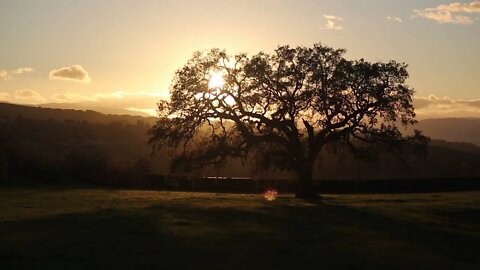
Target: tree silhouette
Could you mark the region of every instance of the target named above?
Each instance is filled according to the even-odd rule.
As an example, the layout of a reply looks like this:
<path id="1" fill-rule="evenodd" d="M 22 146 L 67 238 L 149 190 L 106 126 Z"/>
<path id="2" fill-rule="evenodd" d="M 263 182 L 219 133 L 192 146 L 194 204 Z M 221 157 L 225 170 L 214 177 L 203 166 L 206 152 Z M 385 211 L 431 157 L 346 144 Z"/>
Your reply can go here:
<path id="1" fill-rule="evenodd" d="M 316 196 L 312 188 L 312 175 L 315 161 L 322 148 L 329 144 L 343 143 L 353 149 L 373 143 L 385 143 L 390 145 L 419 144 L 425 141 L 419 132 L 415 131 L 415 136 L 402 137 L 399 127 L 416 123 L 412 100 L 413 90 L 404 83 L 408 76 L 407 65 L 393 61 L 373 63 L 362 60 L 350 61 L 344 58 L 345 50 L 332 48 L 316 43 L 313 47 L 300 47 L 280 46 L 271 54 L 261 52 L 251 57 L 242 53 L 230 57 L 224 50 L 214 49 L 206 53 L 196 52 L 183 68 L 176 72 L 170 91 L 170 101 L 161 100 L 158 104 L 159 119 L 150 132 L 150 142 L 155 150 L 175 148 L 172 169 L 195 169 L 211 164 L 221 164 L 231 157 L 237 157 L 248 161 L 248 156 L 254 153 L 263 167 L 273 167 L 296 171 L 299 180 L 298 197 Z M 212 87 L 209 78 L 221 74 L 226 83 Z"/>

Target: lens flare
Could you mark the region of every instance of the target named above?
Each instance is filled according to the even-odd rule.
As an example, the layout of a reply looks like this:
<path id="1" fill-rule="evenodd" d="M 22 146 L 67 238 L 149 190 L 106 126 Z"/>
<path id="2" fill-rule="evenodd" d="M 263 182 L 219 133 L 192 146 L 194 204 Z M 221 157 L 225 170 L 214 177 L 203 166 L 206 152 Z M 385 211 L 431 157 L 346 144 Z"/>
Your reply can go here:
<path id="1" fill-rule="evenodd" d="M 264 198 L 268 201 L 273 201 L 277 199 L 278 195 L 278 191 L 276 189 L 272 188 L 265 190 L 264 194 Z"/>

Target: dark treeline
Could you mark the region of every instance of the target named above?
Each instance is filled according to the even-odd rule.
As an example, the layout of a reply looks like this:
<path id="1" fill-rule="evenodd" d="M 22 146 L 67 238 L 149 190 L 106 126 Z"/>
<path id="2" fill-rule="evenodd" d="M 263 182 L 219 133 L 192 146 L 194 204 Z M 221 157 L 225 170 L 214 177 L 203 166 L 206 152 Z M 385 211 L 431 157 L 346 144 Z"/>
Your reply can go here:
<path id="1" fill-rule="evenodd" d="M 10 119 L 21 118 L 35 120 L 42 120 L 69 121 L 67 120 L 85 121 L 91 123 L 97 123 L 108 124 L 112 122 L 122 122 L 131 124 L 135 124 L 139 121 L 151 124 L 155 123 L 155 117 L 147 117 L 128 115 L 116 115 L 104 114 L 96 111 L 90 110 L 61 109 L 47 108 L 19 105 L 0 102 L 0 121 L 9 121 Z"/>
<path id="2" fill-rule="evenodd" d="M 106 116 L 95 112 L 96 117 L 86 120 L 93 114 L 86 112 L 68 110 L 70 120 L 59 109 L 53 113 L 48 109 L 35 108 L 13 105 L 9 105 L 8 110 L 0 105 L 0 177 L 2 184 L 86 183 L 108 186 L 121 186 L 145 188 L 233 191 L 256 192 L 269 185 L 274 185 L 288 191 L 293 183 L 291 173 L 278 171 L 256 171 L 254 162 L 248 162 L 244 168 L 239 161 L 232 160 L 223 168 L 207 168 L 202 171 L 195 171 L 174 176 L 168 176 L 169 158 L 165 152 L 152 157 L 147 133 L 153 123 L 150 118 L 127 116 Z M 427 182 L 412 182 L 413 179 L 451 178 L 460 181 L 480 176 L 480 148 L 470 143 L 456 143 L 437 140 L 432 140 L 426 157 L 401 156 L 379 150 L 379 154 L 374 159 L 360 159 L 340 149 L 325 149 L 317 161 L 314 174 L 316 179 L 325 180 L 318 186 L 321 191 L 330 192 L 341 190 L 348 192 L 375 190 L 384 190 L 402 179 L 411 179 L 404 184 L 396 187 L 413 190 L 408 185 L 419 187 Z M 250 181 L 229 180 L 215 181 L 202 179 L 201 176 L 250 177 Z M 443 190 L 453 186 L 443 180 L 436 183 L 437 187 L 444 186 Z M 49 112 L 42 116 L 43 111 Z M 381 181 L 371 182 L 376 179 Z"/>
<path id="3" fill-rule="evenodd" d="M 24 182 L 35 183 L 53 183 L 82 182 L 112 185 L 132 185 L 128 182 L 133 178 L 137 182 L 141 182 L 142 176 L 153 173 L 153 166 L 161 170 L 160 159 L 153 160 L 150 156 L 150 149 L 146 143 L 147 139 L 146 135 L 150 125 L 146 122 L 137 119 L 135 123 L 125 121 L 119 116 L 120 121 L 113 121 L 109 123 L 95 122 L 88 122 L 84 120 L 41 120 L 26 118 L 21 113 L 14 117 L 3 116 L 0 123 L 1 146 L 0 144 L 2 178 L 3 182 L 12 183 L 20 183 Z"/>

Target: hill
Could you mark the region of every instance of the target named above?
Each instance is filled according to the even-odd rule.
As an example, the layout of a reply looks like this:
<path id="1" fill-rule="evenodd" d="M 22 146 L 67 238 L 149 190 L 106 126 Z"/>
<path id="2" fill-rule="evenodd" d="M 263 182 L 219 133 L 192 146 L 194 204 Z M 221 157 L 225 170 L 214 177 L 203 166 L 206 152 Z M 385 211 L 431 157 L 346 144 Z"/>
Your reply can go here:
<path id="1" fill-rule="evenodd" d="M 121 115 L 115 114 L 106 114 L 91 110 L 48 108 L 33 106 L 20 105 L 8 103 L 0 103 L 0 121 L 7 121 L 7 119 L 21 118 L 35 120 L 50 120 L 63 122 L 67 120 L 84 121 L 91 123 L 97 123 L 106 124 L 114 122 L 121 122 L 134 124 L 138 122 L 142 122 L 151 125 L 155 124 L 155 117 L 145 117 L 125 114 Z M 116 112 L 127 112 L 125 110 Z"/>
<path id="2" fill-rule="evenodd" d="M 7 170 L 11 180 L 17 178 L 55 181 L 59 182 L 75 180 L 117 185 L 135 180 L 131 185 L 141 186 L 140 176 L 151 173 L 167 175 L 171 156 L 166 153 L 159 153 L 156 157 L 151 157 L 151 147 L 147 145 L 148 131 L 155 121 L 155 117 L 145 117 L 126 115 L 108 115 L 92 111 L 52 109 L 0 103 L 0 163 L 0 169 Z M 458 143 L 435 139 L 430 144 L 428 154 L 424 159 L 411 157 L 401 157 L 392 153 L 382 153 L 377 159 L 371 160 L 358 159 L 348 153 L 335 153 L 324 151 L 318 161 L 314 176 L 318 179 L 399 179 L 451 177 L 480 177 L 480 147 L 459 138 Z M 212 176 L 217 175 L 235 177 L 252 177 L 258 179 L 291 179 L 293 175 L 286 172 L 273 171 L 261 172 L 255 171 L 255 165 L 253 161 L 244 166 L 237 160 L 231 160 L 227 165 L 219 170 L 207 168 L 202 171 L 193 173 L 194 176 Z M 443 137 L 444 130 L 429 129 L 424 133 L 434 138 Z M 456 129 L 475 131 L 476 127 L 456 125 Z M 419 127 L 432 123 L 426 120 L 420 122 Z M 441 126 L 441 121 L 433 121 L 436 127 Z"/>
<path id="3" fill-rule="evenodd" d="M 139 121 L 152 125 L 155 123 L 156 118 L 140 112 L 135 112 L 127 110 L 106 108 L 69 104 L 56 103 L 33 106 L 20 105 L 0 102 L 0 119 L 21 117 L 30 119 L 63 121 L 67 120 L 84 121 L 92 123 L 99 123 L 124 122 L 133 124 Z M 480 118 L 443 118 L 441 119 L 428 119 L 420 120 L 418 124 L 415 128 L 422 130 L 424 134 L 435 140 L 440 140 L 453 142 L 466 143 L 461 148 L 470 148 L 473 146 L 467 143 L 474 144 L 480 147 Z M 456 148 L 460 147 L 457 144 Z"/>
<path id="4" fill-rule="evenodd" d="M 437 139 L 441 140 L 459 142 L 466 142 L 473 143 L 480 146 L 480 118 L 444 118 L 442 119 L 427 119 L 419 121 L 417 129 L 422 130 L 425 134 L 433 139 Z"/>
<path id="5" fill-rule="evenodd" d="M 40 104 L 36 106 L 38 107 L 56 109 L 69 109 L 87 111 L 95 111 L 103 114 L 118 115 L 130 115 L 135 116 L 150 117 L 151 115 L 142 112 L 129 110 L 125 109 L 115 108 L 103 107 L 99 106 L 95 103 L 50 103 Z"/>

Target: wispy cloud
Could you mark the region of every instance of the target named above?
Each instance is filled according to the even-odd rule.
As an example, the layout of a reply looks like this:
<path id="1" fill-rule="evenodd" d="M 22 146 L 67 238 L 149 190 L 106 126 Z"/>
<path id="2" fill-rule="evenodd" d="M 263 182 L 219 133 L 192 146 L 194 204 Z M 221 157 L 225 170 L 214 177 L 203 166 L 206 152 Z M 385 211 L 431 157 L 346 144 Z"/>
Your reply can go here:
<path id="1" fill-rule="evenodd" d="M 0 70 L 0 80 L 9 80 L 13 78 L 13 77 L 17 75 L 21 75 L 27 73 L 33 72 L 35 71 L 33 68 L 29 67 L 22 67 L 12 70 Z"/>
<path id="2" fill-rule="evenodd" d="M 323 16 L 326 20 L 327 21 L 325 25 L 319 29 L 334 30 L 342 30 L 344 26 L 338 25 L 338 22 L 343 21 L 343 18 L 341 17 L 336 16 L 332 15 L 323 15 Z"/>
<path id="3" fill-rule="evenodd" d="M 37 91 L 30 89 L 15 90 L 12 94 L 8 92 L 0 92 L 0 101 L 22 104 L 34 104 L 57 103 L 68 103 L 80 105 L 116 109 L 121 109 L 146 113 L 152 115 L 156 115 L 156 105 L 159 100 L 164 99 L 168 99 L 168 94 L 163 92 L 123 91 L 108 92 L 88 94 L 81 94 L 69 92 L 55 94 L 48 97 L 45 97 Z"/>
<path id="4" fill-rule="evenodd" d="M 8 92 L 0 92 L 0 101 L 9 101 L 10 95 Z"/>
<path id="5" fill-rule="evenodd" d="M 30 67 L 22 67 L 11 71 L 11 74 L 16 75 L 20 75 L 25 73 L 34 72 L 34 69 Z"/>
<path id="6" fill-rule="evenodd" d="M 436 7 L 432 8 L 426 8 L 422 10 L 415 9 L 413 12 L 415 13 L 412 18 L 420 17 L 431 20 L 435 21 L 438 23 L 443 24 L 447 23 L 452 24 L 461 24 L 465 25 L 472 24 L 478 19 L 470 15 L 474 13 L 480 13 L 480 1 L 472 1 L 474 2 L 466 3 L 455 2 L 448 4 L 440 5 Z"/>
<path id="7" fill-rule="evenodd" d="M 414 106 L 416 111 L 418 115 L 441 116 L 443 117 L 448 116 L 471 116 L 480 117 L 480 99 L 456 99 L 448 97 L 438 97 L 434 95 L 430 95 L 426 97 L 414 97 Z"/>
<path id="8" fill-rule="evenodd" d="M 25 104 L 38 104 L 43 103 L 47 101 L 47 99 L 43 97 L 40 93 L 34 90 L 28 89 L 24 89 L 22 90 L 16 90 L 14 94 L 15 101 Z"/>
<path id="9" fill-rule="evenodd" d="M 161 99 L 167 99 L 168 95 L 165 93 L 139 92 L 117 91 L 116 92 L 102 93 L 97 93 L 89 95 L 85 95 L 73 93 L 67 93 L 57 94 L 50 97 L 50 102 L 63 103 L 92 104 L 101 104 L 102 107 L 111 108 L 127 109 L 128 110 L 147 113 L 153 115 L 156 113 L 156 103 Z"/>
<path id="10" fill-rule="evenodd" d="M 91 102 L 96 102 L 97 100 L 90 96 L 75 93 L 71 93 L 67 92 L 68 93 L 55 94 L 50 97 L 50 101 L 56 103 L 72 103 Z"/>
<path id="11" fill-rule="evenodd" d="M 10 79 L 10 76 L 8 71 L 4 70 L 0 70 L 0 80 L 6 80 Z"/>
<path id="12" fill-rule="evenodd" d="M 395 21 L 401 23 L 403 20 L 399 17 L 395 17 L 387 16 L 386 19 L 388 20 Z"/>
<path id="13" fill-rule="evenodd" d="M 139 112 L 147 114 L 151 116 L 158 116 L 157 109 L 153 108 L 140 108 L 130 107 L 125 109 L 135 112 Z"/>
<path id="14" fill-rule="evenodd" d="M 58 68 L 60 69 L 55 69 L 49 72 L 49 79 L 52 80 L 65 80 L 69 81 L 85 83 L 90 83 L 91 79 L 87 71 L 80 65 L 73 65 L 73 66 Z"/>

